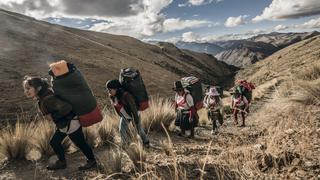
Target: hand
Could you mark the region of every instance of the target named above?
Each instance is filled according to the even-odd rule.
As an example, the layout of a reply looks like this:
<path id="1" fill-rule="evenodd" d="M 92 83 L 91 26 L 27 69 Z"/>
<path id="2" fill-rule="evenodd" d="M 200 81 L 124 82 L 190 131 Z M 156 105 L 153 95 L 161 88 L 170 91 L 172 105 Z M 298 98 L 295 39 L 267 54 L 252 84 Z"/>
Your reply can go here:
<path id="1" fill-rule="evenodd" d="M 189 123 L 192 123 L 193 119 L 194 118 L 189 118 Z"/>

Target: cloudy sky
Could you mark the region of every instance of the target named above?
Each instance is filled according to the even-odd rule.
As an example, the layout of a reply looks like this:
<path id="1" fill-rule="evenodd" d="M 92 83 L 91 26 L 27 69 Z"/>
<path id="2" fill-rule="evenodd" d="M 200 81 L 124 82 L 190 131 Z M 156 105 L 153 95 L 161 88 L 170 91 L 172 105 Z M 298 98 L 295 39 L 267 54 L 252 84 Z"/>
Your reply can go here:
<path id="1" fill-rule="evenodd" d="M 173 41 L 181 40 L 190 42 L 194 41 L 201 42 L 208 42 L 218 40 L 223 40 L 243 38 L 262 33 L 266 33 L 274 31 L 281 32 L 303 32 L 307 31 L 320 30 L 320 0 L 0 0 L 0 8 L 20 13 L 53 23 L 88 30 L 131 36 L 143 40 L 150 40 Z"/>

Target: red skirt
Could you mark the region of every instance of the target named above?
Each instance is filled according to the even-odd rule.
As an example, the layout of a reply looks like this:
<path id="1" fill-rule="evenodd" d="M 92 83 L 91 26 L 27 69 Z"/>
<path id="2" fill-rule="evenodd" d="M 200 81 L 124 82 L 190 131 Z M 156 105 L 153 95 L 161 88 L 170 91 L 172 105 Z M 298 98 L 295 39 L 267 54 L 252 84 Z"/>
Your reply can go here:
<path id="1" fill-rule="evenodd" d="M 87 127 L 102 121 L 103 117 L 101 112 L 98 106 L 98 104 L 95 109 L 92 111 L 86 114 L 82 115 L 79 116 L 80 125 L 83 127 Z"/>

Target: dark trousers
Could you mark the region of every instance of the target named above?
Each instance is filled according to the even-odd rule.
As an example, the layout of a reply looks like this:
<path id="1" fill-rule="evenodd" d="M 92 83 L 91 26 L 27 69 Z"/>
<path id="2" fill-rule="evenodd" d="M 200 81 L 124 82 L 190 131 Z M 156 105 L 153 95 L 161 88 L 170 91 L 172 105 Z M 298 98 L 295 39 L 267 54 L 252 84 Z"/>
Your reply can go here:
<path id="1" fill-rule="evenodd" d="M 219 121 L 219 124 L 222 125 L 223 123 L 223 117 L 220 111 L 221 110 L 213 111 L 209 110 L 208 113 L 208 117 L 212 122 L 213 126 L 213 130 L 217 129 L 217 121 Z"/>
<path id="2" fill-rule="evenodd" d="M 65 159 L 65 154 L 64 149 L 62 145 L 62 141 L 64 140 L 66 136 L 68 136 L 71 140 L 82 152 L 86 157 L 89 160 L 91 160 L 95 159 L 93 152 L 90 146 L 86 143 L 84 135 L 82 131 L 82 127 L 80 127 L 80 128 L 71 134 L 68 135 L 65 133 L 61 132 L 57 129 L 54 134 L 50 141 L 50 144 L 53 149 L 59 160 L 64 161 Z"/>
<path id="3" fill-rule="evenodd" d="M 191 123 L 189 120 L 189 116 L 190 116 L 188 111 L 181 111 L 181 110 L 177 112 L 177 116 L 175 121 L 175 125 L 180 127 L 182 135 L 183 133 L 184 135 L 186 130 L 190 130 L 191 132 L 191 136 L 195 135 L 194 134 L 194 127 L 198 126 L 197 125 L 197 121 L 194 117 Z"/>
<path id="4" fill-rule="evenodd" d="M 240 111 L 242 119 L 242 123 L 244 126 L 245 122 L 245 118 L 246 112 L 243 110 L 245 109 L 243 105 L 242 107 L 237 107 L 237 108 L 233 110 L 233 114 L 235 123 L 238 123 L 238 114 Z"/>

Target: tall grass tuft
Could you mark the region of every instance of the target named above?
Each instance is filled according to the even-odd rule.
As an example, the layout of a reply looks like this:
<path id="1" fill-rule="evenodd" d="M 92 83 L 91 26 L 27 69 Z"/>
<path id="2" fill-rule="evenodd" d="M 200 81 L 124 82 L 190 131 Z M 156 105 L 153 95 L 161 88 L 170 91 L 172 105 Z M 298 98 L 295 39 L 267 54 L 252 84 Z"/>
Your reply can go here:
<path id="1" fill-rule="evenodd" d="M 147 110 L 142 113 L 142 127 L 146 129 L 148 131 L 150 130 L 161 131 L 163 130 L 161 124 L 162 122 L 167 129 L 175 118 L 175 113 L 174 108 L 172 102 L 168 99 L 163 98 L 156 96 L 158 97 L 152 97 L 150 102 L 150 106 Z"/>
<path id="2" fill-rule="evenodd" d="M 135 167 L 138 171 L 142 171 L 144 168 L 144 163 L 146 160 L 146 152 L 145 152 L 141 143 L 131 143 L 128 148 L 125 149 L 125 151 L 129 158 L 131 160 Z"/>
<path id="3" fill-rule="evenodd" d="M 311 67 L 304 68 L 300 70 L 296 76 L 300 79 L 309 81 L 313 80 L 318 79 L 320 78 L 320 63 L 316 64 Z"/>
<path id="4" fill-rule="evenodd" d="M 27 154 L 30 149 L 31 142 L 30 141 L 33 131 L 33 124 L 25 124 L 19 122 L 19 121 L 13 126 L 9 126 L 4 129 L 1 131 L 0 140 L 0 154 L 8 158 L 8 160 L 12 160 L 17 159 L 17 160 L 21 159 L 25 159 Z"/>
<path id="5" fill-rule="evenodd" d="M 320 104 L 320 79 L 319 79 L 312 82 L 300 81 L 297 84 L 298 87 L 297 88 L 291 99 L 298 102 L 308 105 L 315 105 L 319 106 Z"/>
<path id="6" fill-rule="evenodd" d="M 35 123 L 34 122 L 34 127 L 33 131 L 34 131 L 33 135 L 31 137 L 31 142 L 33 147 L 43 155 L 48 156 L 50 156 L 54 154 L 53 150 L 50 145 L 50 141 L 55 132 L 56 127 L 55 127 L 54 123 L 44 119 L 40 119 L 40 120 Z M 66 151 L 72 144 L 72 143 L 70 139 L 66 137 L 62 142 L 62 145 Z"/>
<path id="7" fill-rule="evenodd" d="M 55 129 L 54 124 L 46 120 L 41 120 L 37 122 L 35 126 L 35 133 L 33 137 L 32 138 L 32 143 L 34 147 L 43 155 L 50 155 L 54 154 L 54 153 L 49 143 L 50 139 L 53 135 L 55 131 Z"/>
<path id="8" fill-rule="evenodd" d="M 117 128 L 119 120 L 119 119 L 118 115 L 113 112 L 110 111 L 105 109 L 104 112 L 104 117 L 103 121 L 99 124 L 98 129 L 98 134 L 101 140 L 101 143 L 104 145 L 110 145 L 114 143 L 115 141 L 115 137 L 117 134 Z"/>
<path id="9" fill-rule="evenodd" d="M 112 173 L 118 173 L 122 171 L 122 161 L 123 155 L 121 151 L 113 150 L 111 151 L 109 151 L 108 156 L 108 161 L 107 159 L 108 163 L 107 172 Z"/>

